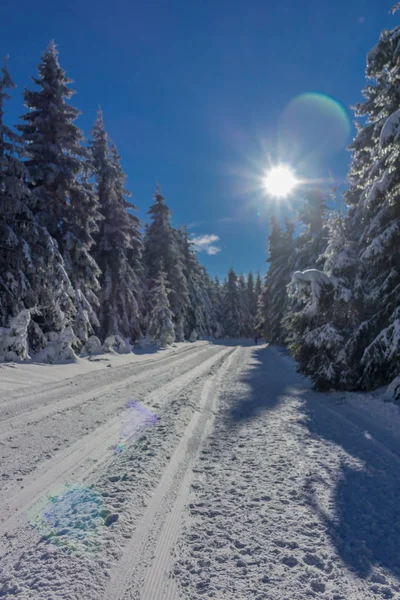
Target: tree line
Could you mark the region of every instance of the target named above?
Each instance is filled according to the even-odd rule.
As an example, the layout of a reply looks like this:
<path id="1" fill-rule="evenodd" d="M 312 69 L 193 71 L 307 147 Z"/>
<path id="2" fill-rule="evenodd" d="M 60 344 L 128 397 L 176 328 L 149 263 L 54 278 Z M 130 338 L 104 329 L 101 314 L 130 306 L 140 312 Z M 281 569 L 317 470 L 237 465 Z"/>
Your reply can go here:
<path id="1" fill-rule="evenodd" d="M 108 137 L 100 109 L 88 141 L 75 123 L 80 112 L 69 103 L 72 94 L 71 81 L 60 65 L 56 46 L 52 41 L 41 58 L 37 75 L 33 77 L 34 89 L 24 90 L 24 104 L 27 110 L 14 130 L 5 124 L 4 109 L 9 91 L 15 87 L 5 62 L 0 79 L 0 356 L 4 359 L 26 358 L 30 353 L 51 360 L 70 358 L 75 350 L 91 352 L 103 344 L 115 350 L 144 339 L 165 345 L 173 342 L 207 337 L 252 336 L 255 323 L 257 302 L 261 291 L 260 275 L 255 281 L 252 274 L 238 277 L 232 269 L 223 284 L 211 277 L 199 262 L 186 228 L 177 229 L 172 226 L 171 213 L 158 186 L 154 195 L 154 202 L 148 211 L 149 221 L 143 230 L 134 205 L 130 202 L 118 150 Z"/>
<path id="2" fill-rule="evenodd" d="M 345 211 L 328 211 L 329 194 L 317 189 L 307 193 L 300 214 L 303 230 L 295 237 L 293 223 L 272 219 L 269 241 L 269 269 L 264 282 L 262 300 L 258 316 L 260 328 L 271 343 L 286 344 L 298 362 L 301 372 L 312 378 L 318 389 L 369 390 L 388 383 L 400 375 L 400 73 L 400 27 L 382 31 L 377 45 L 368 53 L 366 72 L 368 82 L 363 91 L 364 100 L 355 107 L 357 133 L 350 146 L 352 154 L 348 188 L 343 197 Z"/>

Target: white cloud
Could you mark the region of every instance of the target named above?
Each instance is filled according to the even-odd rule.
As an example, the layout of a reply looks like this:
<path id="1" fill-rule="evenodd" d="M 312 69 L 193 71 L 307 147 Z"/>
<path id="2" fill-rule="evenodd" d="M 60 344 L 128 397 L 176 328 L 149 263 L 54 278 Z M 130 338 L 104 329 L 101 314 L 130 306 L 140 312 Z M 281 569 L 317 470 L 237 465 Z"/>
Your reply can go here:
<path id="1" fill-rule="evenodd" d="M 206 221 L 199 221 L 195 222 L 192 222 L 187 225 L 187 228 L 188 230 L 196 228 L 206 223 Z"/>
<path id="2" fill-rule="evenodd" d="M 209 255 L 214 255 L 221 251 L 221 248 L 216 245 L 215 246 L 215 242 L 219 242 L 220 237 L 214 234 L 203 234 L 205 235 L 193 236 L 191 239 L 194 245 L 195 250 L 198 252 L 204 251 Z"/>
<path id="3" fill-rule="evenodd" d="M 218 247 L 213 245 L 209 245 L 205 250 L 208 255 L 214 255 L 221 251 L 221 248 Z"/>
<path id="4" fill-rule="evenodd" d="M 237 220 L 233 217 L 227 216 L 228 217 L 222 217 L 217 220 L 219 223 L 230 222 Z"/>

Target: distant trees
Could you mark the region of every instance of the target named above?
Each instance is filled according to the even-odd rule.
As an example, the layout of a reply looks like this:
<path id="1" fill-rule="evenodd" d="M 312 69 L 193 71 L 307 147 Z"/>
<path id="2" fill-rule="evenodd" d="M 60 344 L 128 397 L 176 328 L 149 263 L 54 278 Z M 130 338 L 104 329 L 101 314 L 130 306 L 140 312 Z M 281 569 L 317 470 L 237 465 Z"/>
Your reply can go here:
<path id="1" fill-rule="evenodd" d="M 293 264 L 293 228 L 289 221 L 283 229 L 277 218 L 273 216 L 271 220 L 271 231 L 268 240 L 268 257 L 269 269 L 265 277 L 260 300 L 258 304 L 257 323 L 266 340 L 271 343 L 280 345 L 284 343 L 285 334 L 282 321 L 287 305 L 287 295 L 286 288 L 290 281 Z"/>

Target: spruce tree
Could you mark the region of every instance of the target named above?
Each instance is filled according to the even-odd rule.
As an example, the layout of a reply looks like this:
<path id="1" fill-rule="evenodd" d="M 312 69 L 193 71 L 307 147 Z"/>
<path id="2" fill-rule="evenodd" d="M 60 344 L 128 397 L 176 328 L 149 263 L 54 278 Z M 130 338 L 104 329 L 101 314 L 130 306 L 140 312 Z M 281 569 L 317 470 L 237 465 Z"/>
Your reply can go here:
<path id="1" fill-rule="evenodd" d="M 0 78 L 0 326 L 6 327 L 11 319 L 28 308 L 30 312 L 29 318 L 24 320 L 29 328 L 28 335 L 28 345 L 36 352 L 46 345 L 45 332 L 63 329 L 74 314 L 74 309 L 70 299 L 71 286 L 55 241 L 50 235 L 46 227 L 40 224 L 34 214 L 35 200 L 29 188 L 29 175 L 20 157 L 24 152 L 24 147 L 19 137 L 3 123 L 4 101 L 9 98 L 6 90 L 15 87 L 11 79 L 5 63 Z"/>
<path id="2" fill-rule="evenodd" d="M 154 203 L 148 211 L 150 222 L 146 227 L 145 233 L 144 256 L 148 281 L 153 282 L 158 276 L 162 263 L 167 277 L 169 300 L 179 341 L 182 339 L 188 303 L 188 291 L 178 236 L 171 223 L 171 213 L 158 185 L 154 197 Z"/>
<path id="3" fill-rule="evenodd" d="M 160 262 L 160 270 L 158 275 L 155 279 L 154 284 L 151 290 L 151 301 L 149 313 L 149 321 L 147 331 L 147 335 L 149 339 L 157 343 L 162 347 L 169 345 L 175 340 L 175 332 L 173 322 L 173 316 L 168 298 L 168 292 L 167 277 L 166 273 L 163 269 L 163 259 Z"/>
<path id="4" fill-rule="evenodd" d="M 400 113 L 399 109 L 400 95 L 398 84 L 400 73 L 398 58 L 398 43 L 400 36 L 400 26 L 391 31 L 383 30 L 378 43 L 368 54 L 366 75 L 372 81 L 364 89 L 365 101 L 356 107 L 356 115 L 363 122 L 352 145 L 353 157 L 350 173 L 351 186 L 344 197 L 349 206 L 349 216 L 346 230 L 347 238 L 358 247 L 357 268 L 354 276 L 353 300 L 357 308 L 358 325 L 346 344 L 347 361 L 360 367 L 353 371 L 359 379 L 352 384 L 368 389 L 387 383 L 400 372 L 400 169 L 400 139 L 399 135 Z"/>
<path id="5" fill-rule="evenodd" d="M 209 285 L 209 295 L 211 302 L 211 334 L 214 338 L 218 339 L 223 337 L 224 333 L 222 325 L 223 301 L 222 287 L 218 277 L 215 277 L 214 280 L 210 280 Z"/>
<path id="6" fill-rule="evenodd" d="M 99 288 L 98 277 L 100 271 L 90 252 L 93 244 L 93 233 L 97 231 L 100 218 L 96 196 L 92 186 L 88 181 L 87 153 L 82 144 L 83 136 L 74 123 L 80 112 L 66 102 L 74 94 L 69 86 L 71 82 L 58 62 L 58 54 L 55 44 L 51 41 L 38 67 L 39 76 L 32 79 L 39 89 L 33 91 L 25 90 L 24 99 L 29 112 L 21 117 L 24 123 L 18 126 L 28 154 L 26 165 L 30 176 L 36 216 L 40 225 L 47 228 L 51 236 L 55 239 L 66 266 L 66 270 L 73 286 L 76 312 L 74 327 L 76 334 L 83 343 L 94 326 L 98 325 L 95 310 L 98 304 L 97 293 Z"/>
<path id="7" fill-rule="evenodd" d="M 140 221 L 134 213 L 135 206 L 127 201 L 130 194 L 125 188 L 125 176 L 120 165 L 120 157 L 115 146 L 110 144 L 104 126 L 102 113 L 99 109 L 96 121 L 91 133 L 92 137 L 91 147 L 93 171 L 100 210 L 103 219 L 100 223 L 99 230 L 95 235 L 95 245 L 92 250 L 95 259 L 101 270 L 99 299 L 100 303 L 98 311 L 101 335 L 105 338 L 111 335 L 119 335 L 133 342 L 141 336 L 141 322 L 143 311 L 143 271 L 141 262 L 142 252 L 142 243 L 140 229 Z"/>
<path id="8" fill-rule="evenodd" d="M 317 268 L 319 260 L 327 245 L 328 231 L 326 224 L 326 214 L 328 197 L 319 189 L 310 189 L 304 196 L 299 212 L 299 216 L 300 222 L 304 225 L 304 229 L 298 236 L 295 241 L 292 267 L 294 271 L 301 271 L 312 268 Z M 286 223 L 287 230 L 292 229 L 293 234 L 293 224 Z"/>
<path id="9" fill-rule="evenodd" d="M 248 289 L 246 280 L 245 276 L 241 274 L 238 279 L 238 285 L 241 303 L 241 312 L 242 328 L 239 336 L 246 337 L 250 337 L 252 334 L 252 321 L 249 298 L 248 293 Z"/>
<path id="10" fill-rule="evenodd" d="M 189 238 L 187 228 L 178 231 L 180 253 L 183 266 L 183 270 L 187 285 L 186 316 L 185 326 L 186 336 L 190 337 L 191 331 L 196 330 L 199 337 L 206 337 L 212 335 L 212 304 L 209 292 L 210 288 L 210 284 L 209 277 L 205 269 L 199 263 L 194 249 L 194 245 Z"/>
<path id="11" fill-rule="evenodd" d="M 274 215 L 271 219 L 271 231 L 268 241 L 268 249 L 269 255 L 267 261 L 269 264 L 269 269 L 265 277 L 263 289 L 259 305 L 258 315 L 257 320 L 258 324 L 258 328 L 262 327 L 265 340 L 271 343 L 282 345 L 284 342 L 286 334 L 282 325 L 282 320 L 285 314 L 287 306 L 287 287 L 290 281 L 292 272 L 293 256 L 293 226 L 288 222 L 284 230 L 277 219 Z"/>
<path id="12" fill-rule="evenodd" d="M 283 319 L 283 325 L 287 333 L 286 340 L 291 353 L 297 361 L 301 372 L 313 380 L 317 389 L 324 390 L 334 388 L 337 383 L 339 374 L 337 368 L 338 351 L 345 340 L 335 323 L 334 300 L 334 287 L 329 277 L 321 271 L 314 269 L 309 269 L 302 272 L 297 270 L 293 275 L 289 290 L 289 308 Z"/>
<path id="13" fill-rule="evenodd" d="M 222 325 L 224 333 L 227 337 L 234 338 L 240 337 L 243 330 L 242 305 L 240 293 L 238 285 L 238 277 L 232 268 L 230 268 L 227 279 L 223 286 L 222 317 Z"/>
<path id="14" fill-rule="evenodd" d="M 249 331 L 248 333 L 250 337 L 254 335 L 255 325 L 256 325 L 257 305 L 257 301 L 253 273 L 250 271 L 247 278 L 247 291 L 246 295 L 248 307 L 249 317 Z"/>
<path id="15" fill-rule="evenodd" d="M 255 284 L 255 301 L 256 305 L 262 292 L 262 281 L 261 276 L 259 271 L 258 270 Z"/>

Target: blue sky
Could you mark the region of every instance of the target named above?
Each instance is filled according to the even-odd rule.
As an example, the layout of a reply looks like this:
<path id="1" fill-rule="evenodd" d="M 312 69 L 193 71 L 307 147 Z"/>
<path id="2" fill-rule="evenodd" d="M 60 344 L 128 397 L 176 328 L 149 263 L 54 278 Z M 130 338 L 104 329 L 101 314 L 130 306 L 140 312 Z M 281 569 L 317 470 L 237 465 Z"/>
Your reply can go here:
<path id="1" fill-rule="evenodd" d="M 349 159 L 344 138 L 329 144 L 335 128 L 335 115 L 322 115 L 313 125 L 308 114 L 298 113 L 298 136 L 306 136 L 315 127 L 322 128 L 328 145 L 309 153 L 310 140 L 297 139 L 296 149 L 290 134 L 297 113 L 287 116 L 293 100 L 305 92 L 317 92 L 331 96 L 347 108 L 361 100 L 366 52 L 377 42 L 381 28 L 396 26 L 399 17 L 387 15 L 395 0 L 284 0 L 207 0 L 203 1 L 173 0 L 166 2 L 115 0 L 57 0 L 1 2 L 0 13 L 1 32 L 0 48 L 3 55 L 10 54 L 9 69 L 18 87 L 8 107 L 7 119 L 14 123 L 23 112 L 21 94 L 24 86 L 33 86 L 28 77 L 35 74 L 40 55 L 50 39 L 54 38 L 60 50 L 60 62 L 75 83 L 76 94 L 72 101 L 83 113 L 78 124 L 88 135 L 99 103 L 103 109 L 106 126 L 121 155 L 134 201 L 143 219 L 158 180 L 173 212 L 175 225 L 188 224 L 195 236 L 218 236 L 207 241 L 221 250 L 211 256 L 202 251 L 202 261 L 213 274 L 223 276 L 231 265 L 240 273 L 251 269 L 264 271 L 268 219 L 275 205 L 258 190 L 260 174 L 269 163 L 281 160 L 291 163 L 302 178 L 333 179 L 344 184 Z M 295 203 L 280 208 L 293 217 Z M 324 117 L 328 119 L 325 135 Z"/>

